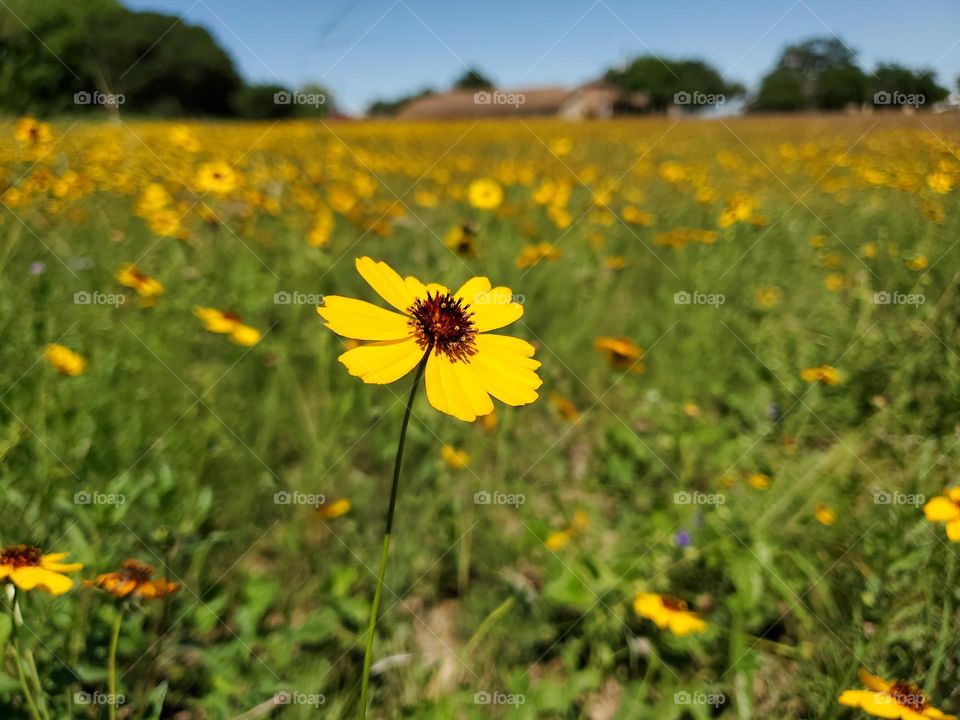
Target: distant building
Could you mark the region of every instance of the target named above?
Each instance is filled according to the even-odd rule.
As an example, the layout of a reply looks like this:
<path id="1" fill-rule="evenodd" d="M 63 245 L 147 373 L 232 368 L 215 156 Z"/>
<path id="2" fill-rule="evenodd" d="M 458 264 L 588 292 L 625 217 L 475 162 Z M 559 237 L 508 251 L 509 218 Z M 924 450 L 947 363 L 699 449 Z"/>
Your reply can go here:
<path id="1" fill-rule="evenodd" d="M 574 120 L 596 118 L 607 118 L 625 111 L 640 112 L 647 104 L 646 96 L 635 94 L 627 95 L 602 80 L 572 89 L 557 87 L 535 88 L 508 91 L 504 90 L 456 91 L 431 95 L 414 100 L 400 110 L 396 117 L 400 119 L 463 119 L 529 117 L 556 117 Z"/>

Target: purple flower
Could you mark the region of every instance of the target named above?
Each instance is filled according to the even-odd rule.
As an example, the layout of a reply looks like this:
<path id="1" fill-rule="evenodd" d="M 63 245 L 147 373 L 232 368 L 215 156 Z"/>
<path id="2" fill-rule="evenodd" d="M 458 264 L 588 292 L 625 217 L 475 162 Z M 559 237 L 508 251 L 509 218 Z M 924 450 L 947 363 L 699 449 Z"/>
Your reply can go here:
<path id="1" fill-rule="evenodd" d="M 44 273 L 46 269 L 46 265 L 41 261 L 33 261 L 30 266 L 30 273 L 35 276 L 40 275 Z"/>
<path id="2" fill-rule="evenodd" d="M 675 544 L 679 547 L 687 547 L 692 543 L 691 537 L 689 532 L 685 530 L 681 530 L 675 534 Z"/>

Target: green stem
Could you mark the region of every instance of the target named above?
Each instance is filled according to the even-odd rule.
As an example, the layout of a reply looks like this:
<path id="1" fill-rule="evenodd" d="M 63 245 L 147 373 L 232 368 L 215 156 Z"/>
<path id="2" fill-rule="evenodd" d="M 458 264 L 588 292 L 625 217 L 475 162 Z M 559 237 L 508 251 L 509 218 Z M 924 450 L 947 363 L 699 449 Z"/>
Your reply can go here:
<path id="1" fill-rule="evenodd" d="M 117 610 L 112 629 L 108 658 L 108 708 L 109 720 L 115 720 L 117 708 L 117 655 L 120 632 L 124 613 L 124 608 L 121 604 Z"/>
<path id="2" fill-rule="evenodd" d="M 514 596 L 510 596 L 487 616 L 465 646 L 463 656 L 469 658 L 479 643 L 493 625 L 500 619 L 509 612 L 515 602 Z"/>
<path id="3" fill-rule="evenodd" d="M 414 399 L 432 349 L 430 344 L 419 362 L 403 416 L 395 462 L 391 491 L 385 522 L 385 529 L 375 592 L 370 612 L 366 641 L 362 679 L 361 683 L 360 714 L 361 720 L 366 718 L 370 668 L 372 663 L 372 653 L 378 613 L 391 539 L 394 516 L 398 495 L 400 471 L 407 429 Z"/>
<path id="4" fill-rule="evenodd" d="M 14 591 L 11 604 L 11 616 L 12 624 L 11 633 L 12 637 L 11 641 L 14 653 L 14 659 L 16 666 L 20 685 L 32 717 L 36 720 L 43 720 L 29 685 L 23 667 L 23 663 L 19 640 L 19 628 L 22 623 L 19 608 L 19 599 L 16 591 Z"/>

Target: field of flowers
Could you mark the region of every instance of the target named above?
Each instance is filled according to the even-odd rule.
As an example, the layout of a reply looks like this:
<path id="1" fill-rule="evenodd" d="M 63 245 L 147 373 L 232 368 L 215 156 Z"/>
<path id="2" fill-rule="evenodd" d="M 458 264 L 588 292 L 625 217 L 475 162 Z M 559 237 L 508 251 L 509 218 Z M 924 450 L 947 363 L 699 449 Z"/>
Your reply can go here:
<path id="1" fill-rule="evenodd" d="M 956 552 L 960 538 L 959 448 L 960 124 L 955 117 L 919 115 L 685 120 L 658 118 L 577 124 L 546 121 L 419 124 L 348 122 L 224 123 L 9 121 L 0 128 L 0 496 L 0 647 L 0 717 L 13 718 L 355 718 L 398 434 L 421 353 L 459 332 L 445 368 L 428 366 L 410 420 L 370 678 L 370 717 L 463 718 L 938 718 L 960 710 L 960 618 Z M 343 298 L 414 311 L 412 356 L 370 360 L 391 345 L 396 316 Z M 477 314 L 451 315 L 446 293 L 477 277 L 462 293 Z M 484 339 L 486 329 L 523 340 Z M 456 373 L 475 367 L 474 386 Z"/>

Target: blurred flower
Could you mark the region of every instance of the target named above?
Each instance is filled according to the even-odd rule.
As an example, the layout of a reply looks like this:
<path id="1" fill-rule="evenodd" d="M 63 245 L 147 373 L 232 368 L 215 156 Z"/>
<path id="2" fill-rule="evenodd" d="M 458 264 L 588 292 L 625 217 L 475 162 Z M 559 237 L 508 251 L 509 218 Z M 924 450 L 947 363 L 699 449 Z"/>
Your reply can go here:
<path id="1" fill-rule="evenodd" d="M 533 267 L 543 260 L 555 260 L 560 258 L 563 254 L 555 245 L 547 242 L 539 242 L 541 243 L 532 244 L 525 246 L 516 260 L 515 263 L 518 268 L 524 268 Z"/>
<path id="2" fill-rule="evenodd" d="M 701 410 L 699 406 L 695 403 L 691 401 L 688 401 L 683 404 L 682 408 L 685 415 L 686 415 L 690 418 L 699 418 L 701 414 Z"/>
<path id="3" fill-rule="evenodd" d="M 498 423 L 496 410 L 493 410 L 488 414 L 480 418 L 481 427 L 485 431 L 490 432 L 496 429 Z"/>
<path id="4" fill-rule="evenodd" d="M 33 261 L 30 266 L 30 273 L 35 276 L 43 274 L 46 270 L 46 265 L 41 261 Z"/>
<path id="5" fill-rule="evenodd" d="M 916 684 L 906 681 L 886 681 L 862 669 L 858 672 L 860 680 L 869 689 L 863 690 L 845 690 L 837 700 L 843 706 L 859 708 L 875 717 L 905 720 L 923 720 L 924 718 L 942 720 L 956 720 L 955 716 L 945 714 L 930 705 L 922 689 Z"/>
<path id="6" fill-rule="evenodd" d="M 308 243 L 313 247 L 324 247 L 329 244 L 329 241 L 335 226 L 335 219 L 332 211 L 326 204 L 318 203 L 315 209 L 314 221 L 308 235 Z"/>
<path id="7" fill-rule="evenodd" d="M 817 503 L 814 513 L 816 518 L 822 525 L 829 526 L 833 525 L 836 519 L 836 512 L 828 506 L 822 503 Z"/>
<path id="8" fill-rule="evenodd" d="M 469 460 L 468 454 L 464 451 L 445 444 L 441 449 L 440 455 L 445 464 L 452 469 L 463 469 L 467 467 Z"/>
<path id="9" fill-rule="evenodd" d="M 142 298 L 153 298 L 164 293 L 164 286 L 157 280 L 144 274 L 133 264 L 128 263 L 122 266 L 118 272 L 117 276 L 117 280 L 120 284 L 135 290 Z"/>
<path id="10" fill-rule="evenodd" d="M 476 233 L 473 227 L 464 223 L 460 223 L 450 228 L 444 236 L 443 240 L 445 246 L 459 255 L 468 257 L 473 255 L 475 250 L 474 243 Z"/>
<path id="11" fill-rule="evenodd" d="M 39 121 L 31 117 L 24 117 L 17 121 L 15 129 L 15 137 L 18 141 L 32 145 L 37 145 L 49 142 L 52 138 L 52 134 L 50 125 Z"/>
<path id="12" fill-rule="evenodd" d="M 197 170 L 194 181 L 197 189 L 201 192 L 208 192 L 218 195 L 224 195 L 230 193 L 237 187 L 239 180 L 237 173 L 228 163 L 221 161 L 203 163 Z"/>
<path id="13" fill-rule="evenodd" d="M 570 533 L 566 530 L 552 532 L 546 540 L 545 544 L 548 549 L 554 552 L 561 550 L 569 544 L 572 538 Z"/>
<path id="14" fill-rule="evenodd" d="M 73 585 L 73 580 L 64 575 L 82 569 L 82 563 L 61 563 L 68 553 L 43 554 L 38 548 L 23 544 L 6 547 L 0 551 L 0 579 L 11 583 L 21 590 L 28 591 L 37 588 L 54 595 L 60 595 L 68 591 Z"/>
<path id="15" fill-rule="evenodd" d="M 536 372 L 541 363 L 533 359 L 535 349 L 529 342 L 509 336 L 487 333 L 512 323 L 523 315 L 523 305 L 514 301 L 510 288 L 492 286 L 486 277 L 473 277 L 453 293 L 441 284 L 425 284 L 411 276 L 403 278 L 385 263 L 363 257 L 356 260 L 357 271 L 379 295 L 400 313 L 389 311 L 365 301 L 330 295 L 317 310 L 329 329 L 345 337 L 371 341 L 364 346 L 347 351 L 338 358 L 350 373 L 367 383 L 386 384 L 394 382 L 425 361 L 425 380 L 428 402 L 436 409 L 468 422 L 493 411 L 491 395 L 509 405 L 525 405 L 537 399 L 537 389 L 542 383 Z"/>
<path id="16" fill-rule="evenodd" d="M 757 303 L 761 308 L 770 309 L 778 305 L 780 301 L 781 295 L 780 288 L 772 286 L 770 287 L 764 287 L 756 289 L 756 299 Z"/>
<path id="17" fill-rule="evenodd" d="M 339 499 L 331 503 L 326 503 L 317 508 L 316 513 L 317 517 L 322 520 L 329 520 L 341 517 L 349 512 L 351 508 L 351 502 L 347 499 Z"/>
<path id="18" fill-rule="evenodd" d="M 155 580 L 151 579 L 155 571 L 154 567 L 134 559 L 128 559 L 123 562 L 121 570 L 99 575 L 92 581 L 88 581 L 83 584 L 101 589 L 121 599 L 133 596 L 146 600 L 160 599 L 176 591 L 179 587 L 179 583 L 162 580 Z"/>
<path id="19" fill-rule="evenodd" d="M 952 542 L 960 542 L 960 486 L 946 490 L 944 495 L 936 496 L 924 505 L 924 513 L 927 520 L 931 522 L 945 523 L 947 536 Z"/>
<path id="20" fill-rule="evenodd" d="M 826 238 L 822 235 L 815 235 L 810 238 L 810 244 L 813 248 L 818 249 L 823 248 L 826 243 Z"/>
<path id="21" fill-rule="evenodd" d="M 567 546 L 575 537 L 583 532 L 587 527 L 589 523 L 589 516 L 582 510 L 575 511 L 567 528 L 563 530 L 551 533 L 546 539 L 545 544 L 548 549 L 555 552 Z"/>
<path id="22" fill-rule="evenodd" d="M 622 256 L 608 256 L 603 259 L 603 264 L 605 268 L 615 271 L 620 271 L 627 267 L 628 263 L 627 259 Z"/>
<path id="23" fill-rule="evenodd" d="M 485 178 L 472 181 L 468 188 L 467 195 L 470 205 L 478 209 L 493 210 L 500 206 L 504 198 L 504 194 L 500 185 L 494 180 Z"/>
<path id="24" fill-rule="evenodd" d="M 928 187 L 933 191 L 940 194 L 946 194 L 953 188 L 953 178 L 945 173 L 938 172 L 928 175 L 926 179 Z"/>
<path id="25" fill-rule="evenodd" d="M 651 227 L 654 223 L 654 217 L 651 213 L 640 210 L 632 206 L 627 206 L 622 210 L 621 215 L 624 220 L 628 223 L 638 225 L 642 227 Z"/>
<path id="26" fill-rule="evenodd" d="M 824 284 L 827 289 L 832 292 L 838 292 L 844 288 L 845 283 L 845 279 L 843 275 L 839 273 L 830 273 L 825 277 Z"/>
<path id="27" fill-rule="evenodd" d="M 669 629 L 671 633 L 681 636 L 704 631 L 707 626 L 698 614 L 689 610 L 686 602 L 673 596 L 648 593 L 639 593 L 634 599 L 634 610 L 640 616 L 652 621 L 661 629 Z"/>
<path id="28" fill-rule="evenodd" d="M 642 360 L 645 354 L 643 349 L 637 346 L 627 339 L 622 337 L 610 337 L 603 336 L 595 338 L 595 349 L 606 354 L 610 363 L 616 368 L 638 373 L 644 372 L 645 366 Z"/>
<path id="29" fill-rule="evenodd" d="M 877 255 L 877 247 L 876 243 L 872 242 L 868 242 L 861 246 L 861 252 L 863 256 L 869 259 L 875 258 Z"/>
<path id="30" fill-rule="evenodd" d="M 560 393 L 556 391 L 552 391 L 549 395 L 550 404 L 557 410 L 563 418 L 573 423 L 577 422 L 580 417 L 580 413 L 572 402 Z"/>
<path id="31" fill-rule="evenodd" d="M 759 490 L 764 490 L 769 488 L 771 480 L 769 476 L 763 473 L 756 472 L 750 474 L 747 479 L 748 484 L 753 488 Z"/>
<path id="32" fill-rule="evenodd" d="M 194 313 L 201 321 L 205 329 L 212 333 L 229 335 L 231 341 L 241 346 L 250 347 L 256 344 L 261 339 L 262 335 L 259 331 L 242 323 L 240 316 L 230 312 L 223 312 L 212 308 L 202 307 L 194 307 Z"/>
<path id="33" fill-rule="evenodd" d="M 689 532 L 685 530 L 681 530 L 675 534 L 674 541 L 677 546 L 682 548 L 690 546 L 692 544 L 692 540 L 691 536 Z"/>
<path id="34" fill-rule="evenodd" d="M 822 382 L 828 385 L 836 385 L 840 383 L 842 379 L 838 370 L 830 365 L 822 365 L 817 367 L 803 369 L 800 374 L 801 379 L 805 382 L 810 383 Z"/>
<path id="35" fill-rule="evenodd" d="M 88 364 L 87 360 L 83 357 L 65 346 L 58 344 L 50 344 L 45 349 L 44 356 L 48 363 L 57 369 L 60 374 L 67 376 L 77 376 L 84 373 Z"/>
<path id="36" fill-rule="evenodd" d="M 913 271 L 923 271 L 928 267 L 929 263 L 927 257 L 924 255 L 918 255 L 913 258 L 907 260 L 906 263 L 907 268 Z"/>

